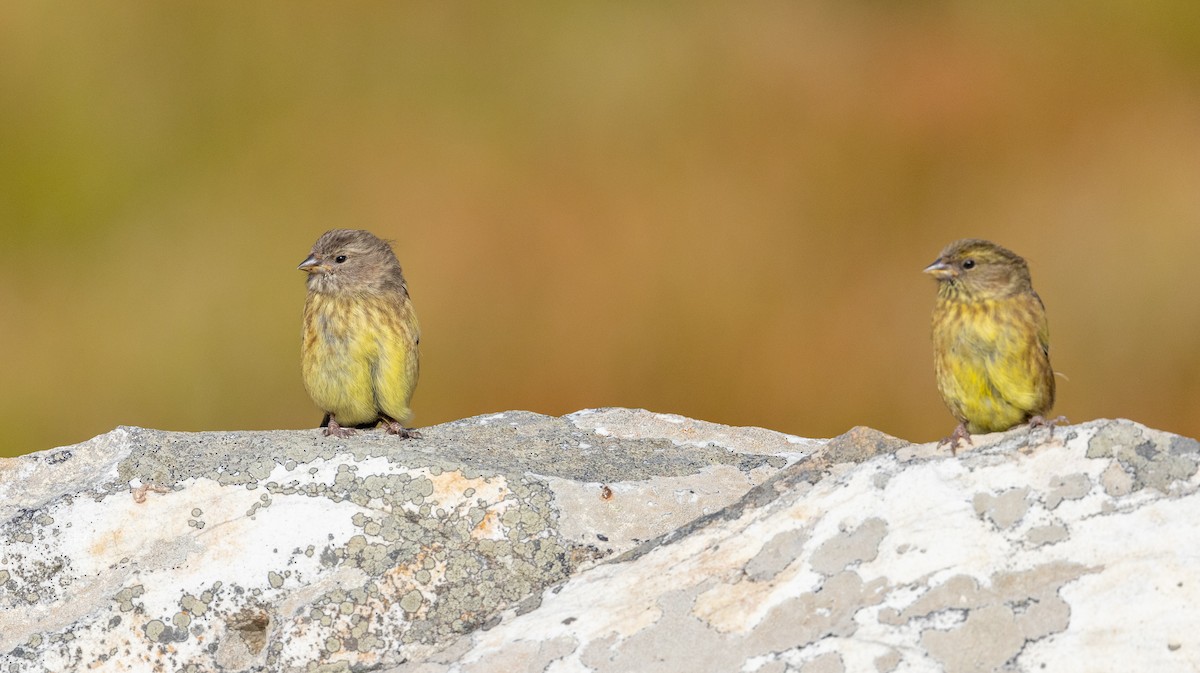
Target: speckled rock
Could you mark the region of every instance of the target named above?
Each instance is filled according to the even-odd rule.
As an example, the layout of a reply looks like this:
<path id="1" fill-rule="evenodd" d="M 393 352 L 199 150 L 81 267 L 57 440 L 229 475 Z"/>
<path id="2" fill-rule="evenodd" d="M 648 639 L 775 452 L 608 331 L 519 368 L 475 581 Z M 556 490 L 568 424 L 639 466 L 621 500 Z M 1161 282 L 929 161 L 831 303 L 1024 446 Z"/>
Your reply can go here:
<path id="1" fill-rule="evenodd" d="M 643 411 L 604 409 L 555 418 L 514 411 L 423 429 L 425 440 L 399 441 L 376 431 L 334 441 L 315 432 L 179 433 L 123 428 L 83 444 L 0 463 L 0 671 L 84 670 L 293 671 L 379 670 L 400 673 L 528 671 L 801 672 L 1200 670 L 1199 443 L 1126 421 L 1104 420 L 1063 428 L 978 436 L 955 457 L 931 444 L 914 445 L 863 427 L 831 440 L 806 440 L 756 428 L 733 428 Z"/>
<path id="2" fill-rule="evenodd" d="M 391 673 L 529 671 L 750 672 L 765 673 L 1053 671 L 1059 673 L 1107 671 L 1200 671 L 1200 476 L 1200 442 L 1150 429 L 1129 421 L 1101 420 L 1053 431 L 1020 429 L 976 438 L 955 457 L 931 444 L 913 445 L 858 427 L 788 467 L 732 505 L 572 577 L 545 592 L 538 609 L 523 613 L 507 609 L 496 627 L 467 634 L 439 656 L 386 669 Z"/>
<path id="3" fill-rule="evenodd" d="M 644 411 L 608 409 L 555 418 L 524 412 L 494 414 L 423 429 L 424 439 L 402 441 L 374 430 L 340 441 L 313 431 L 172 433 L 125 426 L 85 443 L 0 462 L 0 671 L 54 670 L 285 671 L 377 668 L 430 657 L 469 633 L 497 624 L 503 610 L 533 611 L 545 591 L 579 572 L 734 504 L 751 489 L 818 450 L 824 443 L 759 429 L 737 429 Z"/>

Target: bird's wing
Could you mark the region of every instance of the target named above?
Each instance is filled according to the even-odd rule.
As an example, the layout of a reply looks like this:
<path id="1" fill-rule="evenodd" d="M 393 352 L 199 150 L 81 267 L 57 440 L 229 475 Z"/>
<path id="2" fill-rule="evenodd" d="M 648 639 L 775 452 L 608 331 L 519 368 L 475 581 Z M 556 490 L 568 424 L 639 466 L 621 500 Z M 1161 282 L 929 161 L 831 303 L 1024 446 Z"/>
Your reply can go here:
<path id="1" fill-rule="evenodd" d="M 988 377 L 997 393 L 1011 405 L 1031 415 L 1037 415 L 1047 412 L 1054 401 L 1054 381 L 1048 355 L 1048 325 L 1043 305 L 1039 297 L 1034 294 L 1016 298 L 1012 311 L 1013 321 L 994 333 L 994 346 L 986 365 Z"/>
<path id="2" fill-rule="evenodd" d="M 410 303 L 405 301 L 388 320 L 381 321 L 377 328 L 379 349 L 378 360 L 374 372 L 374 387 L 377 406 L 383 413 L 404 424 L 412 416 L 409 406 L 419 373 L 419 327 Z"/>

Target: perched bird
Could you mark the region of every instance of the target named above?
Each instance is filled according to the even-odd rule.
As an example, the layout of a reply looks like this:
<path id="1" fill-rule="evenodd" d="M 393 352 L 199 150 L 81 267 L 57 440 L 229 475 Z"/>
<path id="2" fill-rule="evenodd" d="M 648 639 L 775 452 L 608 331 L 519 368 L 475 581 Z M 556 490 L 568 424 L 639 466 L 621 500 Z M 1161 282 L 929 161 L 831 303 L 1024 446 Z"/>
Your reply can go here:
<path id="1" fill-rule="evenodd" d="M 1001 432 L 1026 422 L 1036 425 L 1054 424 L 1045 419 L 1055 401 L 1055 378 L 1049 359 L 1049 330 L 1043 302 L 1033 288 L 1026 260 L 1009 250 L 985 240 L 967 239 L 951 243 L 925 271 L 938 281 L 938 295 L 932 317 L 932 328 L 937 384 L 943 400 L 959 424 L 946 440 L 954 450 L 961 439 L 970 443 L 969 433 Z"/>
<path id="2" fill-rule="evenodd" d="M 353 433 L 352 427 L 371 427 L 382 420 L 388 433 L 408 437 L 420 437 L 419 433 L 404 426 L 411 416 L 410 401 L 418 380 L 420 332 L 399 261 L 388 243 L 365 231 L 337 229 L 324 233 L 298 268 L 306 272 L 308 293 L 303 315 L 302 368 L 305 386 L 316 405 L 326 413 L 322 424 L 327 436 L 345 437 Z"/>

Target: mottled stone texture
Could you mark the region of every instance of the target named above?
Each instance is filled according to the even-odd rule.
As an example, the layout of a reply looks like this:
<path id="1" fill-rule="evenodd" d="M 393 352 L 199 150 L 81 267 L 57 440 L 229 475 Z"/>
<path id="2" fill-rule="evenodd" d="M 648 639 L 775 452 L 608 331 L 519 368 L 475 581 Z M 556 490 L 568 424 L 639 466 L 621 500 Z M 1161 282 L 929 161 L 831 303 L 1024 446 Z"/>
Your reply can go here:
<path id="1" fill-rule="evenodd" d="M 808 440 L 756 428 L 734 428 L 639 410 L 602 409 L 556 418 L 511 411 L 422 429 L 424 440 L 404 440 L 372 431 L 339 441 L 313 431 L 176 433 L 125 427 L 81 444 L 0 462 L 0 671 L 463 671 L 1063 671 L 1200 669 L 1200 546 L 1199 443 L 1120 420 L 977 437 L 955 457 L 931 444 L 915 445 L 860 427 L 832 440 Z"/>

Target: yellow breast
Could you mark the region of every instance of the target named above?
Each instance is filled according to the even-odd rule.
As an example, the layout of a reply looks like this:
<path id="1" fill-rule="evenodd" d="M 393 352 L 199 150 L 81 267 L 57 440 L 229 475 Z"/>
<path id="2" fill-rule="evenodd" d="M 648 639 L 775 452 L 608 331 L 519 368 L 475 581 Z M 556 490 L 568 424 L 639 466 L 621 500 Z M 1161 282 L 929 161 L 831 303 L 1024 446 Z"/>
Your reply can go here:
<path id="1" fill-rule="evenodd" d="M 1016 297 L 1011 299 L 968 302 L 948 300 L 939 302 L 934 315 L 934 337 L 938 385 L 944 400 L 955 416 L 973 432 L 986 432 L 1006 430 L 1048 410 L 1053 402 L 1053 381 L 1048 359 L 1040 337 L 1046 319 L 1035 298 Z"/>
<path id="2" fill-rule="evenodd" d="M 317 406 L 330 413 L 344 426 L 375 422 L 382 413 L 403 423 L 410 416 L 409 403 L 417 379 L 419 335 L 415 315 L 406 295 L 332 296 L 311 292 L 305 307 L 302 349 L 302 364 L 305 386 Z"/>

